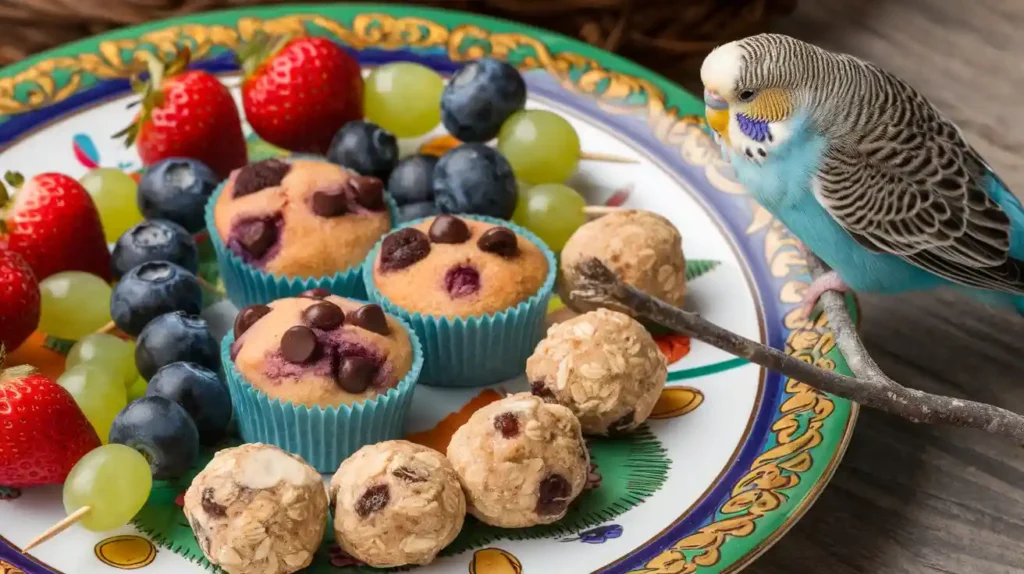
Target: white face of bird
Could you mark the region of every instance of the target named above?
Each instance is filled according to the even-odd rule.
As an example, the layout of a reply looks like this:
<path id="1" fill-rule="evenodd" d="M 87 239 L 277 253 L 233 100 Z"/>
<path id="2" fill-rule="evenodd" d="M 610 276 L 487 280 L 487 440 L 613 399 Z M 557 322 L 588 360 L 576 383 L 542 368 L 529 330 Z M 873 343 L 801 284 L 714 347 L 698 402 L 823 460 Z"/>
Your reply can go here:
<path id="1" fill-rule="evenodd" d="M 754 55 L 749 53 L 748 39 L 731 42 L 718 47 L 705 58 L 701 70 L 707 121 L 722 145 L 750 161 L 762 163 L 780 146 L 788 140 L 792 132 L 790 124 L 794 114 L 794 93 L 791 89 L 770 85 L 759 79 L 747 68 L 754 59 Z"/>

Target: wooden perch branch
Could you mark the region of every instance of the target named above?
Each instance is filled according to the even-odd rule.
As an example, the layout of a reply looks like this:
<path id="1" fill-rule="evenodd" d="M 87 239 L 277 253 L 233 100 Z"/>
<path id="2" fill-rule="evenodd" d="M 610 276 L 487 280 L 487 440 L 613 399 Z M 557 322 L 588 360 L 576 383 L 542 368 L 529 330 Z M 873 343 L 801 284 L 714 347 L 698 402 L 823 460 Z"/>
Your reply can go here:
<path id="1" fill-rule="evenodd" d="M 940 424 L 977 429 L 1009 438 L 1019 445 L 1024 445 L 1024 417 L 1008 410 L 982 403 L 931 394 L 904 387 L 886 376 L 868 354 L 857 334 L 843 297 L 839 293 L 827 292 L 820 299 L 838 346 L 855 377 L 827 371 L 715 325 L 697 314 L 680 309 L 646 294 L 620 281 L 616 275 L 597 259 L 582 261 L 578 268 L 578 282 L 571 296 L 597 304 L 614 308 L 626 308 L 649 320 L 678 331 L 761 366 L 834 395 L 920 423 Z M 810 255 L 807 259 L 813 276 L 817 276 L 827 271 L 826 265 Z"/>

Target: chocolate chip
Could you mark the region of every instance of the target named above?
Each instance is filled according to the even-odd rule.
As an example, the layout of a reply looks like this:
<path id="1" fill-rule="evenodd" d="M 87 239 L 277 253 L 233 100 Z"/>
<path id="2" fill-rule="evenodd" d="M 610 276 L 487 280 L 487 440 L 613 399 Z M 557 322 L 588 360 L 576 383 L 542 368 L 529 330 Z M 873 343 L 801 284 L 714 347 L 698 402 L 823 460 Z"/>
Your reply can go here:
<path id="1" fill-rule="evenodd" d="M 348 179 L 347 184 L 353 199 L 358 205 L 370 210 L 378 211 L 384 208 L 384 193 L 385 186 L 382 180 L 376 177 L 370 176 L 359 176 Z"/>
<path id="2" fill-rule="evenodd" d="M 610 424 L 609 424 L 607 432 L 609 436 L 623 435 L 631 431 L 635 421 L 635 411 L 631 409 L 621 417 Z"/>
<path id="3" fill-rule="evenodd" d="M 541 381 L 537 381 L 532 383 L 531 384 L 531 394 L 540 398 L 547 403 L 556 403 L 557 399 L 552 391 L 546 387 L 545 383 Z"/>
<path id="4" fill-rule="evenodd" d="M 390 332 L 386 317 L 381 307 L 375 304 L 367 304 L 352 312 L 348 321 L 354 325 L 383 336 L 388 336 Z"/>
<path id="5" fill-rule="evenodd" d="M 480 287 L 480 274 L 475 268 L 465 265 L 458 265 L 448 270 L 445 275 L 444 282 L 446 290 L 452 298 L 457 298 L 469 296 L 479 291 Z"/>
<path id="6" fill-rule="evenodd" d="M 408 466 L 401 466 L 392 471 L 392 475 L 405 481 L 413 483 L 420 482 L 424 482 L 428 479 Z"/>
<path id="7" fill-rule="evenodd" d="M 335 304 L 328 301 L 321 301 L 306 308 L 303 312 L 303 318 L 305 323 L 310 327 L 327 331 L 333 330 L 339 327 L 344 323 L 345 317 L 344 312 Z"/>
<path id="8" fill-rule="evenodd" d="M 208 515 L 212 517 L 226 517 L 226 508 L 222 505 L 214 501 L 213 496 L 214 492 L 213 488 L 205 488 L 202 493 L 201 498 L 201 506 Z"/>
<path id="9" fill-rule="evenodd" d="M 258 192 L 270 187 L 278 186 L 291 169 L 291 165 L 279 159 L 268 159 L 248 165 L 240 170 L 235 179 L 233 193 L 235 198 Z"/>
<path id="10" fill-rule="evenodd" d="M 519 253 L 516 234 L 508 228 L 502 227 L 495 227 L 483 233 L 477 241 L 478 248 L 483 251 L 496 254 L 503 257 L 508 258 L 516 256 Z"/>
<path id="11" fill-rule="evenodd" d="M 537 514 L 542 515 L 557 515 L 564 511 L 570 501 L 571 487 L 568 481 L 562 476 L 558 474 L 551 474 L 542 480 L 539 485 L 538 501 L 536 507 Z"/>
<path id="12" fill-rule="evenodd" d="M 497 415 L 493 420 L 493 427 L 500 432 L 505 439 L 510 439 L 519 435 L 519 421 L 517 415 L 511 412 L 507 412 Z"/>
<path id="13" fill-rule="evenodd" d="M 271 221 L 256 220 L 238 227 L 238 240 L 242 247 L 254 258 L 259 259 L 273 246 L 277 239 L 277 228 Z"/>
<path id="14" fill-rule="evenodd" d="M 234 323 L 234 336 L 236 340 L 239 338 L 260 319 L 271 312 L 271 308 L 265 305 L 251 305 L 240 310 L 236 316 Z"/>
<path id="15" fill-rule="evenodd" d="M 347 392 L 357 394 L 364 392 L 370 385 L 376 375 L 377 369 L 377 364 L 370 359 L 356 356 L 342 357 L 336 376 L 336 381 L 341 388 Z"/>
<path id="16" fill-rule="evenodd" d="M 328 218 L 341 216 L 348 212 L 348 199 L 344 190 L 339 188 L 337 189 L 316 191 L 313 195 L 311 201 L 311 210 L 318 216 Z"/>
<path id="17" fill-rule="evenodd" d="M 315 333 L 307 327 L 299 325 L 291 328 L 286 331 L 282 337 L 281 342 L 281 351 L 284 358 L 290 362 L 300 364 L 307 362 L 314 357 L 318 348 L 318 342 Z"/>
<path id="18" fill-rule="evenodd" d="M 323 299 L 331 295 L 331 293 L 328 289 L 321 287 L 311 289 L 307 290 L 299 294 L 299 297 L 309 298 L 316 299 Z"/>
<path id="19" fill-rule="evenodd" d="M 404 269 L 425 258 L 430 253 L 430 243 L 428 237 L 421 231 L 410 227 L 392 233 L 384 239 L 381 246 L 380 261 L 381 270 L 386 272 Z"/>
<path id="20" fill-rule="evenodd" d="M 380 484 L 368 488 L 357 501 L 355 510 L 361 518 L 365 518 L 371 514 L 384 508 L 389 502 L 390 498 L 388 485 L 384 484 Z"/>
<path id="21" fill-rule="evenodd" d="M 454 216 L 447 214 L 443 214 L 436 217 L 429 229 L 428 235 L 431 241 L 435 243 L 446 244 L 460 244 L 465 242 L 469 239 L 471 234 L 469 228 L 463 220 Z"/>

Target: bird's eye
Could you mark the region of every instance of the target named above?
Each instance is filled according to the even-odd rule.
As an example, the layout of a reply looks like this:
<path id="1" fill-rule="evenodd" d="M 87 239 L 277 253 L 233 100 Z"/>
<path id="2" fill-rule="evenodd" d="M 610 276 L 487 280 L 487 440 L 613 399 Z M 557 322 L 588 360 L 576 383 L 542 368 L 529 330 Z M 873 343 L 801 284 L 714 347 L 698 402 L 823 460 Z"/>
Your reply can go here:
<path id="1" fill-rule="evenodd" d="M 749 101 L 754 98 L 755 93 L 753 90 L 744 90 L 740 92 L 738 96 L 740 100 L 745 102 Z"/>

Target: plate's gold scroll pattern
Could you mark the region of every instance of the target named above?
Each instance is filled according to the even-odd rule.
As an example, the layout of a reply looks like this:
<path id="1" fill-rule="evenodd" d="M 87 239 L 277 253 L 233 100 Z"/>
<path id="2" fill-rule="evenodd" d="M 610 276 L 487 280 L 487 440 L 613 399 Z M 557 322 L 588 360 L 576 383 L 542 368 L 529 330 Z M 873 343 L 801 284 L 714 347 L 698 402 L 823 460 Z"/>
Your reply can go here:
<path id="1" fill-rule="evenodd" d="M 601 107 L 611 113 L 642 115 L 659 140 L 678 149 L 681 158 L 702 170 L 718 191 L 734 195 L 745 195 L 703 127 L 702 117 L 680 115 L 677 109 L 667 107 L 664 92 L 649 80 L 606 69 L 600 62 L 570 51 L 554 52 L 542 41 L 523 33 L 492 33 L 476 25 L 446 26 L 421 17 L 398 17 L 381 13 L 357 14 L 348 25 L 313 13 L 300 13 L 265 19 L 241 17 L 235 26 L 191 24 L 169 26 L 130 38 L 103 40 L 96 51 L 46 59 L 0 81 L 0 114 L 18 114 L 54 104 L 102 80 L 129 76 L 141 69 L 143 52 L 172 53 L 183 43 L 189 44 L 197 58 L 237 46 L 260 30 L 271 33 L 318 33 L 332 35 L 355 48 L 410 49 L 442 49 L 452 61 L 463 61 L 487 55 L 508 60 L 522 69 L 543 69 L 571 91 L 593 97 Z M 634 572 L 649 574 L 691 574 L 720 563 L 723 545 L 731 537 L 750 536 L 760 518 L 778 508 L 786 500 L 786 491 L 800 483 L 802 473 L 813 467 L 811 450 L 822 442 L 822 426 L 834 409 L 833 399 L 800 382 L 789 380 L 778 418 L 772 427 L 774 446 L 760 456 L 732 491 L 732 496 L 719 510 L 717 520 L 681 540 Z M 751 201 L 749 235 L 765 231 L 764 256 L 775 278 L 781 281 L 779 301 L 790 306 L 800 302 L 806 287 L 806 266 L 796 240 L 761 207 Z M 836 364 L 825 356 L 835 345 L 825 319 L 803 320 L 795 308 L 784 317 L 784 326 L 790 330 L 785 351 L 822 368 L 833 370 Z M 6 570 L 0 563 L 0 574 L 15 574 L 20 570 Z"/>

